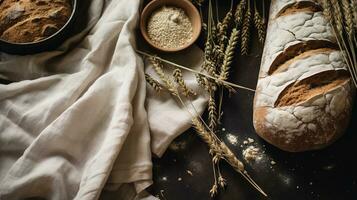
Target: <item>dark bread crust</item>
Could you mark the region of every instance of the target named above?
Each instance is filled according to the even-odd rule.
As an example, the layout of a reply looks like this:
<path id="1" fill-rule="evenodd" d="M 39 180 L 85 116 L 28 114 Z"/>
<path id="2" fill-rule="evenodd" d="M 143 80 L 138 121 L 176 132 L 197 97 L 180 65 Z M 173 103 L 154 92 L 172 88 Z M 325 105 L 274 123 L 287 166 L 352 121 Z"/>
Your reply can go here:
<path id="1" fill-rule="evenodd" d="M 321 8 L 315 1 L 287 0 L 273 0 L 271 8 L 267 39 L 262 58 L 262 64 L 254 102 L 253 122 L 257 134 L 271 144 L 283 150 L 291 152 L 297 152 L 321 149 L 333 143 L 343 134 L 348 125 L 352 109 L 352 104 L 354 96 L 354 90 L 342 55 L 339 51 L 328 23 L 324 21 L 321 12 Z M 319 20 L 315 30 L 311 28 L 311 24 L 315 28 L 314 21 Z M 277 40 L 275 34 L 280 36 Z M 291 22 L 291 26 L 286 24 Z"/>

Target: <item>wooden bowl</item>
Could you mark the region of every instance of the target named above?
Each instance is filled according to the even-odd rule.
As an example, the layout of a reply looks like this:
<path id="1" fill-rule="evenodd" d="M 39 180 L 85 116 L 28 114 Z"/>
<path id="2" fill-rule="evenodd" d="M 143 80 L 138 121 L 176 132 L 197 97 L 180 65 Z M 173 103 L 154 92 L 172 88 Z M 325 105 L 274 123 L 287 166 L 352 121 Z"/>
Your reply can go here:
<path id="1" fill-rule="evenodd" d="M 55 49 L 63 43 L 70 35 L 70 31 L 77 14 L 77 0 L 70 0 L 72 7 L 72 11 L 70 16 L 66 23 L 55 33 L 52 35 L 42 40 L 33 42 L 23 43 L 15 43 L 0 39 L 0 52 L 3 52 L 11 54 L 23 55 L 34 54 L 42 52 L 54 50 Z"/>
<path id="2" fill-rule="evenodd" d="M 199 13 L 195 6 L 189 1 L 187 0 L 153 0 L 148 4 L 146 6 L 142 12 L 140 22 L 140 29 L 142 34 L 144 38 L 150 45 L 159 50 L 166 52 L 176 52 L 185 49 L 190 46 L 196 41 L 200 34 L 202 25 L 201 22 L 201 18 Z M 150 17 L 151 17 L 152 13 L 163 6 L 171 6 L 183 9 L 190 20 L 192 25 L 193 33 L 192 38 L 188 43 L 183 46 L 176 48 L 164 48 L 156 45 L 150 38 L 147 32 L 147 22 Z"/>

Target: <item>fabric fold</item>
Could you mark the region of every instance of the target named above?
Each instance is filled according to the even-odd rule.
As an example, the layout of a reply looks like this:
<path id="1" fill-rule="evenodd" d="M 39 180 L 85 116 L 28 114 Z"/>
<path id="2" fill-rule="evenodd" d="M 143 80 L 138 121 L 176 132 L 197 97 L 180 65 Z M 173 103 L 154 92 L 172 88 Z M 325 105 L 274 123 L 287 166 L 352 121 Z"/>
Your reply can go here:
<path id="1" fill-rule="evenodd" d="M 79 2 L 83 12 L 88 12 L 87 24 L 80 30 L 76 30 L 74 35 L 55 51 L 25 56 L 17 56 L 0 53 L 0 78 L 14 82 L 7 85 L 0 84 L 0 199 L 21 199 L 35 197 L 57 200 L 76 199 L 97 199 L 107 195 L 104 188 L 110 188 L 117 191 L 110 196 L 114 199 L 130 200 L 140 198 L 139 194 L 152 183 L 152 169 L 151 152 L 161 156 L 174 138 L 190 127 L 190 115 L 177 106 L 174 99 L 163 96 L 157 96 L 149 89 L 147 94 L 143 60 L 135 52 L 135 30 L 138 20 L 140 0 L 95 0 Z M 195 47 L 176 58 L 191 57 L 190 61 L 182 64 L 198 67 L 202 61 L 202 51 Z M 203 112 L 206 100 L 205 94 L 201 93 L 192 100 L 199 113 Z M 185 72 L 184 76 L 190 87 L 200 92 L 193 75 Z"/>

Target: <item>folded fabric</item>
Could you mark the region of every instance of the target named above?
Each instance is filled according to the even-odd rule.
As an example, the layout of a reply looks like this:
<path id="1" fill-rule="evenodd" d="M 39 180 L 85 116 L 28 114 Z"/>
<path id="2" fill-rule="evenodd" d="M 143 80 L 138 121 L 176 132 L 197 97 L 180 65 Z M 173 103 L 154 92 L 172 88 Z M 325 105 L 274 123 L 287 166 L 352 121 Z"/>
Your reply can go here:
<path id="1" fill-rule="evenodd" d="M 29 56 L 16 56 L 0 53 L 0 78 L 12 81 L 9 85 L 0 85 L 0 199 L 20 199 L 32 197 L 40 197 L 48 199 L 99 199 L 105 185 L 117 189 L 116 195 L 129 200 L 142 191 L 152 183 L 152 171 L 151 152 L 161 155 L 172 140 L 190 126 L 190 116 L 175 104 L 175 100 L 162 96 L 157 96 L 150 91 L 147 99 L 143 60 L 135 53 L 135 30 L 137 23 L 140 0 L 97 0 L 95 1 L 78 1 L 88 14 L 86 26 L 64 43 L 58 50 Z M 199 112 L 203 111 L 205 104 L 205 97 L 200 95 L 193 100 Z M 202 53 L 199 49 L 195 48 L 188 52 L 199 58 Z M 198 66 L 201 59 L 191 59 L 196 62 L 182 63 Z M 193 81 L 188 81 L 191 87 L 195 86 Z M 181 116 L 178 118 L 170 118 L 170 116 Z M 185 74 L 185 78 L 194 79 Z M 161 113 L 159 118 L 157 112 Z"/>

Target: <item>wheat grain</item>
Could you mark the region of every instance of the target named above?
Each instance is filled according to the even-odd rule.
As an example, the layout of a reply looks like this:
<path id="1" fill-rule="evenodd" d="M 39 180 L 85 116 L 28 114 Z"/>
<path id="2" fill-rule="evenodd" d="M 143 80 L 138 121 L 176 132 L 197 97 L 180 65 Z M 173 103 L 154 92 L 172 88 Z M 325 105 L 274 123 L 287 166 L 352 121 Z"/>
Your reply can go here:
<path id="1" fill-rule="evenodd" d="M 252 16 L 251 15 L 250 4 L 249 2 L 251 1 L 248 1 L 248 7 L 245 14 L 243 24 L 242 30 L 241 43 L 241 54 L 243 55 L 247 55 L 249 50 L 250 31 L 251 20 Z"/>
<path id="2" fill-rule="evenodd" d="M 147 82 L 156 92 L 160 93 L 163 88 L 163 86 L 157 81 L 148 74 L 145 74 L 145 78 Z"/>
<path id="3" fill-rule="evenodd" d="M 182 91 L 184 95 L 184 96 L 188 97 L 192 96 L 196 96 L 197 95 L 193 90 L 188 87 L 183 78 L 182 71 L 179 69 L 175 69 L 173 72 L 173 76 L 176 83 L 178 84 Z"/>

